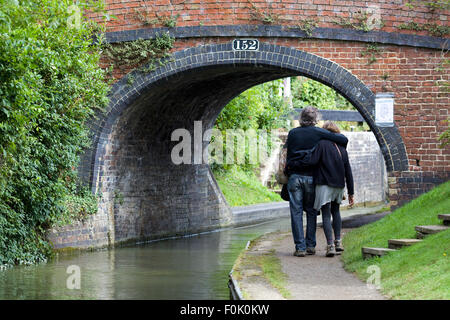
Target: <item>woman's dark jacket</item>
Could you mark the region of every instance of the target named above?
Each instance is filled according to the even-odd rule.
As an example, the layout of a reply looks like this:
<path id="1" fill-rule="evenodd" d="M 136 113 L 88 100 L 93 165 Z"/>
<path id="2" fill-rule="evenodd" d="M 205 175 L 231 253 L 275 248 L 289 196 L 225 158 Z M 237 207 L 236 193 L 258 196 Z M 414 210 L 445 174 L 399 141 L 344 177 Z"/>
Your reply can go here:
<path id="1" fill-rule="evenodd" d="M 328 140 L 321 140 L 318 144 L 314 151 L 313 151 L 308 163 L 315 166 L 313 177 L 315 185 L 327 185 L 331 187 L 344 188 L 346 183 L 349 196 L 354 194 L 354 186 L 352 172 L 349 162 L 348 154 L 345 148 L 334 143 Z M 339 148 L 340 153 L 339 153 L 337 148 Z"/>

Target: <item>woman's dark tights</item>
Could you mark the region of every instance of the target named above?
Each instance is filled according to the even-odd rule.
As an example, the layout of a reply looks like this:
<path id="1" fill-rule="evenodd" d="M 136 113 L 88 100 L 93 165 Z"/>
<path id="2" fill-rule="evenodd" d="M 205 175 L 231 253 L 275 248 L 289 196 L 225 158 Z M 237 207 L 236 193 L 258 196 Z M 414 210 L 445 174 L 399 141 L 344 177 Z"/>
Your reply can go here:
<path id="1" fill-rule="evenodd" d="M 327 244 L 329 245 L 333 244 L 333 229 L 334 231 L 335 240 L 341 240 L 341 230 L 342 226 L 341 217 L 339 209 L 339 204 L 333 201 L 326 204 L 321 207 L 322 216 L 322 220 L 324 232 L 327 240 Z M 331 216 L 333 220 L 331 223 Z"/>

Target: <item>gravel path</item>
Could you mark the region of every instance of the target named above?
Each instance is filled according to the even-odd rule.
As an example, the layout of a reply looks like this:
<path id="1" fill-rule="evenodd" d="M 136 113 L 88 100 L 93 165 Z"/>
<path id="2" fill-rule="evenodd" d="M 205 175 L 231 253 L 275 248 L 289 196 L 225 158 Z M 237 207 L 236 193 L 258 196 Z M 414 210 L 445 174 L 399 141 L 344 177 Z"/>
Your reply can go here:
<path id="1" fill-rule="evenodd" d="M 287 288 L 292 295 L 291 299 L 300 300 L 379 300 L 387 299 L 375 289 L 370 288 L 353 274 L 345 271 L 339 256 L 331 258 L 325 257 L 325 252 L 326 242 L 322 228 L 317 228 L 317 238 L 316 255 L 303 257 L 297 257 L 293 256 L 294 246 L 292 237 L 289 232 L 281 240 L 272 242 L 277 256 L 281 261 L 283 272 L 288 275 L 288 283 Z M 346 232 L 347 228 L 342 231 Z"/>
<path id="2" fill-rule="evenodd" d="M 303 257 L 293 257 L 294 245 L 291 232 L 276 233 L 270 233 L 259 238 L 243 257 L 239 269 L 241 276 L 239 286 L 244 293 L 245 300 L 281 300 L 285 299 L 278 290 L 271 286 L 269 282 L 264 278 L 261 270 L 250 263 L 252 257 L 272 252 L 280 259 L 282 270 L 288 277 L 286 288 L 291 294 L 290 299 L 297 300 L 381 300 L 386 298 L 375 289 L 370 288 L 353 274 L 345 271 L 339 255 L 332 258 L 325 257 L 326 242 L 322 228 L 317 228 L 317 238 L 316 255 Z M 349 229 L 343 229 L 344 235 Z"/>

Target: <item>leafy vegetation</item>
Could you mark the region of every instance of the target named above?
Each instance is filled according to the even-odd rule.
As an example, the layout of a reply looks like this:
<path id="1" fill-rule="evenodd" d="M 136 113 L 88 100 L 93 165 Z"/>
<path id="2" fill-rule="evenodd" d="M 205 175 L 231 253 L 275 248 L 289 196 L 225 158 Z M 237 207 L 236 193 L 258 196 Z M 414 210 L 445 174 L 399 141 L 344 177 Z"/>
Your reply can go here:
<path id="1" fill-rule="evenodd" d="M 364 56 L 368 56 L 368 63 L 369 65 L 374 63 L 377 61 L 377 57 L 376 56 L 381 54 L 381 48 L 375 43 L 371 43 L 373 44 L 367 44 L 365 49 L 360 52 L 361 56 L 366 57 Z"/>
<path id="2" fill-rule="evenodd" d="M 340 16 L 338 20 L 331 21 L 335 24 L 341 26 L 345 28 L 350 28 L 361 31 L 368 32 L 374 29 L 375 25 L 377 25 L 377 28 L 380 29 L 384 27 L 384 21 L 380 19 L 380 20 L 371 21 L 370 18 L 369 13 L 361 10 L 355 13 L 354 13 L 352 18 L 344 18 Z"/>
<path id="3" fill-rule="evenodd" d="M 400 24 L 397 29 L 404 30 L 425 31 L 426 31 L 432 35 L 438 37 L 444 37 L 448 34 L 450 33 L 450 27 L 445 25 L 439 25 L 435 23 L 429 23 L 421 24 L 414 22 L 410 22 L 408 23 Z"/>
<path id="4" fill-rule="evenodd" d="M 77 183 L 76 167 L 79 161 L 79 155 L 89 143 L 86 121 L 107 104 L 108 85 L 104 80 L 104 71 L 99 68 L 100 44 L 93 44 L 92 36 L 99 31 L 99 26 L 81 16 L 74 18 L 73 2 L 68 0 L 0 0 L 0 108 L 0 265 L 29 264 L 46 260 L 51 253 L 51 248 L 44 238 L 45 230 L 59 221 L 82 216 L 96 211 L 96 198 Z M 101 3 L 78 1 L 78 8 L 102 9 Z"/>
<path id="5" fill-rule="evenodd" d="M 128 73 L 137 68 L 143 72 L 152 72 L 156 67 L 164 64 L 162 59 L 170 56 L 169 52 L 173 47 L 175 39 L 168 34 L 170 33 L 165 33 L 161 35 L 157 35 L 155 39 L 140 39 L 133 41 L 114 44 L 107 43 L 103 44 L 104 55 L 112 62 L 112 67 L 121 69 L 126 68 Z M 134 79 L 129 77 L 129 86 L 133 83 Z"/>
<path id="6" fill-rule="evenodd" d="M 438 140 L 440 143 L 440 148 L 444 148 L 446 146 L 450 143 L 450 126 L 448 126 L 446 130 L 439 136 Z M 447 123 L 449 123 L 449 120 L 446 120 Z"/>
<path id="7" fill-rule="evenodd" d="M 314 30 L 317 28 L 319 24 L 317 16 L 312 18 L 306 18 L 298 23 L 296 26 L 295 26 L 291 28 L 298 28 L 306 33 L 307 37 L 311 37 Z"/>
<path id="8" fill-rule="evenodd" d="M 296 77 L 291 79 L 292 86 L 293 104 L 293 108 L 303 108 L 310 105 L 319 109 L 350 110 L 356 110 L 351 103 L 333 89 L 317 81 L 301 77 Z M 368 131 L 369 127 L 366 123 L 346 122 L 337 122 L 338 127 L 342 130 L 349 131 L 353 128 L 359 131 Z"/>
<path id="9" fill-rule="evenodd" d="M 411 0 L 407 2 L 406 1 L 405 6 L 413 10 L 416 9 L 417 5 L 424 5 L 431 12 L 433 12 L 441 10 L 449 10 L 450 8 L 450 1 L 448 0 Z"/>
<path id="10" fill-rule="evenodd" d="M 222 111 L 219 115 L 216 121 L 215 128 L 220 131 L 223 137 L 226 137 L 226 131 L 230 129 L 241 129 L 245 131 L 251 129 L 256 130 L 265 130 L 269 133 L 268 146 L 270 151 L 271 143 L 270 130 L 282 127 L 286 127 L 287 123 L 284 117 L 289 109 L 288 105 L 284 101 L 278 93 L 282 84 L 282 80 L 277 80 L 253 87 L 244 92 L 231 101 Z M 248 160 L 249 156 L 248 148 L 247 146 L 245 155 L 246 163 L 241 166 L 248 172 L 256 169 L 259 164 L 250 164 Z M 219 164 L 212 162 L 211 166 L 214 172 L 223 169 L 229 169 L 236 164 Z M 226 138 L 224 140 L 225 146 L 227 143 Z"/>
<path id="11" fill-rule="evenodd" d="M 441 224 L 436 215 L 447 212 L 450 205 L 450 182 L 446 182 L 427 193 L 408 203 L 382 219 L 376 222 L 351 231 L 343 239 L 346 250 L 342 257 L 346 269 L 352 272 L 356 272 L 359 277 L 365 280 L 370 276 L 366 271 L 369 266 L 376 265 L 381 269 L 381 284 L 383 293 L 395 299 L 450 299 L 450 293 L 448 289 L 450 285 L 450 230 L 426 237 L 422 242 L 389 254 L 380 258 L 375 258 L 363 260 L 361 254 L 361 247 L 365 246 L 376 247 L 386 247 L 388 239 L 415 238 L 415 225 L 422 225 Z"/>
<path id="12" fill-rule="evenodd" d="M 253 20 L 260 21 L 265 24 L 271 24 L 278 23 L 280 19 L 279 15 L 278 15 L 274 13 L 269 10 L 265 10 L 265 11 L 259 8 L 250 0 L 248 0 L 249 3 L 251 7 L 251 11 L 250 14 Z"/>

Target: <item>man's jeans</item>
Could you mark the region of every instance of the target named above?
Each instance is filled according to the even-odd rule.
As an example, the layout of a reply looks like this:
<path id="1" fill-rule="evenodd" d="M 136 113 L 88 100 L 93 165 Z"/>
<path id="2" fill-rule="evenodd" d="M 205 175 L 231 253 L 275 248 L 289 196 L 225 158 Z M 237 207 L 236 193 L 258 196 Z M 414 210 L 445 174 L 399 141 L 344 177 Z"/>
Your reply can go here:
<path id="1" fill-rule="evenodd" d="M 309 176 L 304 176 L 296 174 L 292 174 L 289 178 L 287 186 L 290 198 L 291 226 L 296 250 L 306 250 L 306 247 L 313 248 L 316 246 L 316 233 L 317 213 L 313 208 L 315 196 L 315 188 L 313 184 L 313 177 Z M 306 231 L 306 243 L 305 240 L 303 226 L 303 211 L 306 211 L 307 224 Z"/>

